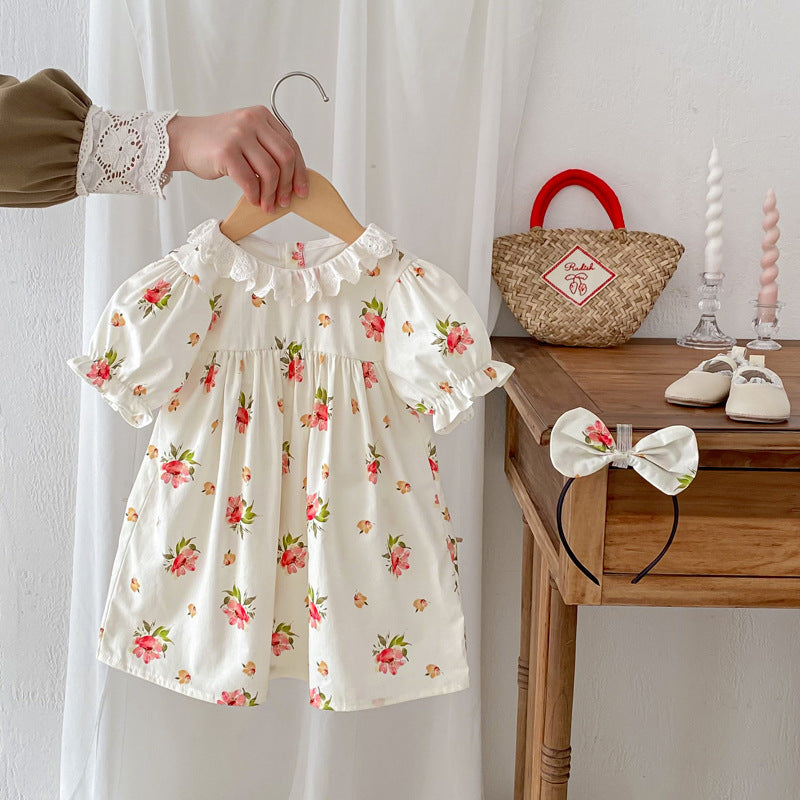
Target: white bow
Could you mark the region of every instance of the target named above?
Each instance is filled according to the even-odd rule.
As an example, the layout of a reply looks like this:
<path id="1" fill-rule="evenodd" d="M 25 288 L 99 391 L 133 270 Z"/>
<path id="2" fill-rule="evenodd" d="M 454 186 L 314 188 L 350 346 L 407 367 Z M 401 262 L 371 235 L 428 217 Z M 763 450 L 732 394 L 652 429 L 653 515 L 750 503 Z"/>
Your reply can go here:
<path id="1" fill-rule="evenodd" d="M 579 477 L 591 474 L 610 464 L 614 467 L 631 467 L 656 488 L 668 495 L 676 495 L 689 486 L 697 472 L 699 457 L 695 434 L 692 429 L 682 425 L 668 426 L 644 437 L 631 448 L 632 430 L 631 425 L 617 425 L 618 445 L 606 426 L 596 415 L 584 408 L 578 407 L 562 414 L 553 427 L 550 440 L 550 455 L 553 466 L 566 477 Z"/>

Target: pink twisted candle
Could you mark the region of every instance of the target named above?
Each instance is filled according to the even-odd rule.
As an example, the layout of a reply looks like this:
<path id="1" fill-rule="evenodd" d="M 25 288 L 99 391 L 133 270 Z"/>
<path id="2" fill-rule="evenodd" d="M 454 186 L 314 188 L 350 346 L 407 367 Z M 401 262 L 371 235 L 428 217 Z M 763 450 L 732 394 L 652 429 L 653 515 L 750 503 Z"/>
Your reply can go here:
<path id="1" fill-rule="evenodd" d="M 780 235 L 780 231 L 777 225 L 780 218 L 776 205 L 776 199 L 774 191 L 770 189 L 767 193 L 763 206 L 764 218 L 762 225 L 765 233 L 762 242 L 761 273 L 759 277 L 760 287 L 757 304 L 773 305 L 777 303 L 778 293 L 778 286 L 776 280 L 778 276 L 778 263 L 779 251 L 776 245 Z M 775 308 L 765 308 L 760 311 L 764 322 L 772 322 L 775 318 Z"/>

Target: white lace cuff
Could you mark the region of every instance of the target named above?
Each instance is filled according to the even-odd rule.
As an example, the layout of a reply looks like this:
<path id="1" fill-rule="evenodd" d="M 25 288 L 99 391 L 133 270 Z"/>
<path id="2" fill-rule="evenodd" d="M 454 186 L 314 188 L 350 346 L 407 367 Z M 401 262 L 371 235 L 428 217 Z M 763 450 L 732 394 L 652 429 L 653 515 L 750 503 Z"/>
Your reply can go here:
<path id="1" fill-rule="evenodd" d="M 76 191 L 79 196 L 94 193 L 133 193 L 164 197 L 163 189 L 172 177 L 172 173 L 163 171 L 170 156 L 167 123 L 177 114 L 177 110 L 160 112 L 150 111 L 119 113 L 92 104 L 87 113 L 80 147 L 76 176 Z"/>

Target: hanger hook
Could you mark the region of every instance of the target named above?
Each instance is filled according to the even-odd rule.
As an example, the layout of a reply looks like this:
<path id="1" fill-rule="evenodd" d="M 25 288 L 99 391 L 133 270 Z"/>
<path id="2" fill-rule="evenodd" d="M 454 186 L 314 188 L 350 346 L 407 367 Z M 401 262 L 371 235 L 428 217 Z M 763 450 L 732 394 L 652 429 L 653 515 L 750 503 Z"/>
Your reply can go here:
<path id="1" fill-rule="evenodd" d="M 289 77 L 297 75 L 307 77 L 315 83 L 321 94 L 323 101 L 328 102 L 329 98 L 326 94 L 321 84 L 316 77 L 309 73 L 301 71 L 294 71 L 286 74 L 282 77 L 274 84 L 271 95 L 271 104 L 272 110 L 276 117 L 292 136 L 292 132 L 288 125 L 278 111 L 275 102 L 276 91 L 280 83 Z"/>

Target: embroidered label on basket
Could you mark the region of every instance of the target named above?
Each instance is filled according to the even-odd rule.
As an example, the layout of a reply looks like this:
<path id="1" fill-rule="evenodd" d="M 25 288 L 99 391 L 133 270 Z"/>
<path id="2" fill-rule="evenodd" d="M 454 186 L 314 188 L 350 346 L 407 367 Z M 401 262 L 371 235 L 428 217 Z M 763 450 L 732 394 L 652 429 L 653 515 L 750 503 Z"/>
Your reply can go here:
<path id="1" fill-rule="evenodd" d="M 576 246 L 541 276 L 544 281 L 566 298 L 579 306 L 583 305 L 616 278 L 616 274 L 579 246 Z"/>

